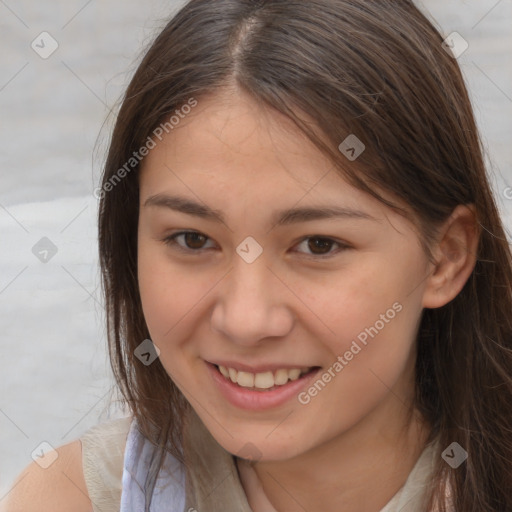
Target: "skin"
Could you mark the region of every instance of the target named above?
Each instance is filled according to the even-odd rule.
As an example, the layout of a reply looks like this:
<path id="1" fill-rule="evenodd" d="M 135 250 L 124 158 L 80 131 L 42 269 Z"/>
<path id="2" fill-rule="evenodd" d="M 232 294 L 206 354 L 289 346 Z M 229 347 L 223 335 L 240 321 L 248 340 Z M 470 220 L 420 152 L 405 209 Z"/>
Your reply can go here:
<path id="1" fill-rule="evenodd" d="M 437 263 L 430 263 L 422 249 L 414 225 L 369 195 L 349 185 L 332 168 L 332 164 L 282 115 L 262 108 L 241 90 L 227 89 L 200 99 L 198 106 L 148 154 L 140 175 L 140 211 L 138 235 L 138 276 L 144 315 L 153 341 L 160 350 L 160 360 L 216 440 L 234 455 L 249 441 L 262 453 L 254 467 L 264 492 L 277 511 L 379 511 L 401 487 L 422 451 L 430 428 L 411 407 L 414 384 L 415 339 L 423 307 L 440 307 L 456 297 L 474 268 L 477 237 L 472 207 L 459 206 L 440 229 L 438 243 L 432 248 Z M 265 411 L 245 411 L 230 405 L 213 384 L 204 362 L 227 359 L 254 365 L 265 362 L 328 368 L 348 350 L 353 340 L 397 302 L 403 307 L 307 406 L 294 399 L 281 406 Z M 323 219 L 272 227 L 270 220 L 273 211 L 284 208 L 333 205 L 360 210 L 374 219 L 348 218 Z M 178 194 L 223 212 L 225 224 L 145 203 L 152 194 Z M 250 265 L 237 254 L 236 247 L 249 235 L 263 248 L 263 253 Z M 170 246 L 162 240 L 182 230 L 198 231 L 206 238 L 180 237 Z M 316 250 L 309 236 L 333 239 L 330 245 Z M 252 509 L 258 512 L 257 497 L 243 480 Z"/>
<path id="2" fill-rule="evenodd" d="M 92 504 L 88 496 L 87 488 L 82 467 L 82 448 L 80 440 L 76 440 L 56 448 L 57 457 L 54 463 L 44 469 L 35 462 L 31 463 L 20 473 L 7 494 L 0 499 L 0 512 L 70 512 L 93 512 Z"/>

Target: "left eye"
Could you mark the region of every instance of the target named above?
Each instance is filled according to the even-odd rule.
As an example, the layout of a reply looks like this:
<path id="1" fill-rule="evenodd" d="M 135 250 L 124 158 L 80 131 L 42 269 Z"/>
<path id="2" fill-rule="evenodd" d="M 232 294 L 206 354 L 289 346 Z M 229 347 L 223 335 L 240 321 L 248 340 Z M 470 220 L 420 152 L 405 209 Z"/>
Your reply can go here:
<path id="1" fill-rule="evenodd" d="M 348 247 L 334 240 L 329 238 L 317 236 L 312 236 L 306 238 L 298 244 L 298 247 L 305 244 L 308 249 L 312 250 L 311 256 L 321 256 L 335 254 L 336 253 L 330 250 L 335 245 L 341 249 Z"/>
<path id="2" fill-rule="evenodd" d="M 199 252 L 207 248 L 204 243 L 210 238 L 200 232 L 190 231 L 182 231 L 165 238 L 163 241 L 166 245 L 173 246 L 177 246 L 179 250 L 187 252 Z M 307 256 L 320 257 L 327 255 L 336 254 L 331 250 L 334 246 L 338 246 L 339 250 L 349 247 L 330 238 L 318 236 L 311 236 L 303 239 L 296 247 L 303 246 L 311 251 Z M 179 240 L 183 241 L 180 244 Z"/>
<path id="3" fill-rule="evenodd" d="M 204 241 L 208 239 L 208 237 L 198 232 L 190 231 L 182 231 L 174 234 L 164 239 L 164 241 L 168 246 L 177 245 L 179 249 L 187 251 L 196 252 L 199 250 L 204 249 L 203 245 Z M 176 241 L 181 239 L 185 242 L 185 246 L 184 246 Z"/>

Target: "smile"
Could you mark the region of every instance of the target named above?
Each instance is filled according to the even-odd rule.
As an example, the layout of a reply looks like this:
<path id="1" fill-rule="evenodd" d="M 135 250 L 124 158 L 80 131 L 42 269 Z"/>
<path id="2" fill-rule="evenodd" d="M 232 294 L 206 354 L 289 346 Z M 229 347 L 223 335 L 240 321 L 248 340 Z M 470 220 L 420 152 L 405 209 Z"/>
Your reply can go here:
<path id="1" fill-rule="evenodd" d="M 289 369 L 279 369 L 275 371 L 269 371 L 257 373 L 236 370 L 236 369 L 219 365 L 216 366 L 219 372 L 227 379 L 241 387 L 250 389 L 267 390 L 272 389 L 276 387 L 285 385 L 289 381 L 295 381 L 312 370 L 312 367 L 308 367 Z"/>
<path id="2" fill-rule="evenodd" d="M 272 370 L 268 367 L 272 365 L 261 366 L 256 369 L 265 371 L 253 372 L 245 371 L 250 368 L 245 365 L 244 370 L 204 361 L 214 389 L 226 400 L 236 408 L 255 411 L 261 411 L 281 406 L 295 400 L 299 393 L 309 386 L 321 370 L 320 366 L 292 368 L 280 368 L 276 365 Z"/>

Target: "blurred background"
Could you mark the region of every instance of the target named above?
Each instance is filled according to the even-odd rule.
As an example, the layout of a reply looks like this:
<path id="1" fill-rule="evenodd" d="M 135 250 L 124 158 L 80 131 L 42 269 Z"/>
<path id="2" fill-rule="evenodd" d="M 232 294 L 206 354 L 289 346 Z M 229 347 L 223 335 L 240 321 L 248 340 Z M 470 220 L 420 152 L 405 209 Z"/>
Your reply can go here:
<path id="1" fill-rule="evenodd" d="M 44 442 L 56 447 L 80 437 L 86 429 L 99 422 L 125 415 L 112 399 L 113 382 L 107 356 L 104 317 L 97 260 L 96 199 L 95 194 L 112 121 L 104 122 L 125 88 L 145 48 L 183 1 L 59 0 L 36 2 L 25 0 L 0 0 L 0 390 L 0 501 L 8 492 L 16 476 L 31 460 L 32 453 Z M 444 37 L 456 32 L 457 49 L 468 48 L 457 58 L 464 72 L 485 145 L 492 184 L 509 233 L 512 229 L 512 102 L 512 0 L 423 0 L 417 4 L 437 25 Z"/>

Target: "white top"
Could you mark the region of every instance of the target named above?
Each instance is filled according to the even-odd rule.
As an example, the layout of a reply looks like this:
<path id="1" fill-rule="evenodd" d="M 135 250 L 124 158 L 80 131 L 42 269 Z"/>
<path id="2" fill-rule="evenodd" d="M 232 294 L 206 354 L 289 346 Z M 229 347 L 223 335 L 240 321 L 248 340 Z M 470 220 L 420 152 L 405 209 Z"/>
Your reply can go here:
<path id="1" fill-rule="evenodd" d="M 122 419 L 114 420 L 94 426 L 85 432 L 81 438 L 82 448 L 82 466 L 85 480 L 94 512 L 119 512 L 119 507 L 121 496 L 122 486 L 123 464 L 127 437 L 132 418 L 128 417 Z"/>
<path id="2" fill-rule="evenodd" d="M 131 416 L 97 425 L 87 430 L 81 438 L 83 473 L 94 512 L 128 512 L 145 510 L 143 487 L 153 446 L 140 433 Z M 431 473 L 436 455 L 435 445 L 428 445 L 418 460 L 404 485 L 380 512 L 417 512 L 423 499 L 426 481 Z M 163 469 L 159 475 L 153 496 L 151 511 L 158 512 L 171 510 L 175 512 L 185 512 L 185 472 L 180 462 L 168 454 Z M 258 490 L 261 486 L 251 465 L 240 459 L 238 467 L 244 481 L 250 488 Z M 263 493 L 260 493 L 262 510 L 276 512 Z M 233 484 L 241 488 L 241 482 L 237 481 Z"/>

